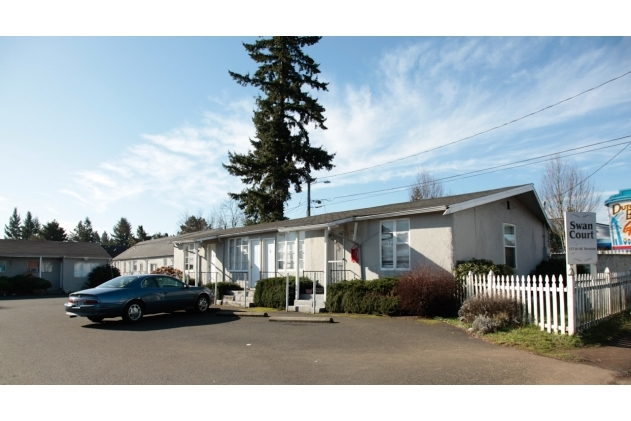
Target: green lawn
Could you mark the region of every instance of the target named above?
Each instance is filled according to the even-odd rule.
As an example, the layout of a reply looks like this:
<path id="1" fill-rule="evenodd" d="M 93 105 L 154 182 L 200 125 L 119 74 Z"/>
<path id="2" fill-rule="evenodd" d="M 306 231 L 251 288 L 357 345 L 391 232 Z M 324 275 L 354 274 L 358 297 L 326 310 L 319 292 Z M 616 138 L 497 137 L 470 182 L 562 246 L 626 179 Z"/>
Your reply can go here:
<path id="1" fill-rule="evenodd" d="M 483 339 L 494 344 L 509 346 L 528 351 L 538 354 L 568 360 L 577 360 L 569 351 L 589 347 L 605 345 L 614 338 L 625 335 L 631 335 L 631 312 L 627 311 L 614 317 L 574 336 L 556 334 L 545 331 L 541 331 L 539 327 L 534 325 L 528 325 L 521 327 L 508 329 L 484 335 L 478 335 Z M 470 327 L 461 323 L 455 319 L 441 319 L 441 320 L 459 328 L 466 329 Z"/>

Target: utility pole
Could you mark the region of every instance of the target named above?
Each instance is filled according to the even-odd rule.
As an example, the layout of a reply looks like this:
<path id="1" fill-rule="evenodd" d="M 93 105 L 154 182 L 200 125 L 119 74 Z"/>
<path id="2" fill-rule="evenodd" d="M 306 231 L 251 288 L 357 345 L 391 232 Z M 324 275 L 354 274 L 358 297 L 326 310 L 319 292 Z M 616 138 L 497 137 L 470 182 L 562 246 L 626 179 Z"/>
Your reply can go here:
<path id="1" fill-rule="evenodd" d="M 307 180 L 307 217 L 310 217 L 311 215 L 310 211 L 311 207 L 311 203 L 310 188 L 311 182 Z M 328 184 L 331 182 L 328 180 L 326 180 L 321 183 Z M 314 179 L 314 184 L 317 183 L 317 179 Z M 313 201 L 318 203 L 321 201 Z"/>

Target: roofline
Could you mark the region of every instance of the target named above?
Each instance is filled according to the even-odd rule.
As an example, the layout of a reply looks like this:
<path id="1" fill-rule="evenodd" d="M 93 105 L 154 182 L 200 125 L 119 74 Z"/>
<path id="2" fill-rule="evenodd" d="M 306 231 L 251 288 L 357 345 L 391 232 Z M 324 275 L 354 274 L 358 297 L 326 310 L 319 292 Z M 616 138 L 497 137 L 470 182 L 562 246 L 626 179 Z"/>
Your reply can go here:
<path id="1" fill-rule="evenodd" d="M 105 257 L 91 256 L 75 256 L 55 255 L 33 254 L 11 254 L 1 253 L 0 258 L 6 257 L 25 258 L 41 257 L 42 258 L 61 258 L 84 259 L 92 259 L 110 260 L 114 259 L 110 256 Z"/>
<path id="2" fill-rule="evenodd" d="M 531 192 L 533 193 L 542 212 L 546 224 L 549 228 L 551 225 L 544 208 L 537 194 L 533 184 L 529 184 L 489 195 L 450 205 L 443 215 L 453 214 L 457 212 L 486 204 L 525 193 Z"/>
<path id="3" fill-rule="evenodd" d="M 390 217 L 403 216 L 423 213 L 438 212 L 448 210 L 448 206 L 444 205 L 440 205 L 438 206 L 431 207 L 425 208 L 420 208 L 402 211 L 389 212 L 358 217 L 354 218 L 358 221 L 373 219 Z"/>

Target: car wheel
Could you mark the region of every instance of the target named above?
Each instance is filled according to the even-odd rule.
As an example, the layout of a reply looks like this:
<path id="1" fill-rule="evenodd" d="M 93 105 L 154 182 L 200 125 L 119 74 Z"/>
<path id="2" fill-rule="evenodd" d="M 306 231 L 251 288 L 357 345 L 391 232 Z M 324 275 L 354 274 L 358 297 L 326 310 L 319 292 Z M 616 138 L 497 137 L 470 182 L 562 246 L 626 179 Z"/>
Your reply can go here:
<path id="1" fill-rule="evenodd" d="M 95 323 L 99 323 L 103 321 L 104 317 L 88 317 L 88 321 L 89 320 Z"/>
<path id="2" fill-rule="evenodd" d="M 130 303 L 126 305 L 123 314 L 123 319 L 128 322 L 135 323 L 139 322 L 142 319 L 144 311 L 140 302 L 135 301 Z"/>
<path id="3" fill-rule="evenodd" d="M 209 297 L 207 295 L 203 294 L 198 297 L 195 308 L 196 313 L 205 313 L 208 309 L 210 305 Z"/>

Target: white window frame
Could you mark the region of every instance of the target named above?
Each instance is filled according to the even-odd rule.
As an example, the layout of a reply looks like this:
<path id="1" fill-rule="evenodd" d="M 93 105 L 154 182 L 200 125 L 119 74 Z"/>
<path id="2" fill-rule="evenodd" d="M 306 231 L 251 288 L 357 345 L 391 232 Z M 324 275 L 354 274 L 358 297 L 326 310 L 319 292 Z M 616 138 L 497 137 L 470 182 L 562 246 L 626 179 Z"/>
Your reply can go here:
<path id="1" fill-rule="evenodd" d="M 249 237 L 242 237 L 238 238 L 232 238 L 227 241 L 228 251 L 228 271 L 233 272 L 248 273 L 250 268 L 250 254 Z"/>
<path id="2" fill-rule="evenodd" d="M 286 272 L 295 273 L 296 268 L 295 263 L 296 253 L 298 256 L 298 270 L 303 271 L 305 267 L 305 231 L 291 231 L 284 233 L 278 234 L 276 238 L 276 267 L 278 272 Z M 291 245 L 291 260 L 286 260 L 287 252 L 290 247 Z M 296 238 L 298 239 L 297 252 L 296 251 Z M 292 233 L 292 239 L 288 239 Z"/>
<path id="3" fill-rule="evenodd" d="M 517 258 L 516 247 L 517 243 L 516 234 L 516 224 L 504 223 L 502 225 L 502 237 L 504 256 L 504 264 L 514 269 L 518 269 Z M 506 245 L 506 234 L 505 230 L 507 226 L 513 227 L 514 245 Z M 514 260 L 515 266 L 513 267 L 509 265 L 506 261 L 506 248 L 514 248 Z"/>
<path id="4" fill-rule="evenodd" d="M 100 266 L 100 263 L 94 262 L 74 262 L 74 278 L 83 278 L 87 277 L 90 272 L 96 267 Z"/>
<path id="5" fill-rule="evenodd" d="M 411 267 L 411 248 L 410 244 L 411 234 L 411 223 L 409 218 L 398 218 L 400 219 L 381 220 L 379 227 L 379 241 L 378 245 L 379 249 L 379 254 L 380 270 L 385 271 L 409 271 Z M 392 267 L 383 267 L 383 227 L 384 223 L 388 223 L 393 222 L 392 241 Z M 405 244 L 408 248 L 408 267 L 397 267 L 397 257 L 396 250 L 398 244 Z M 407 235 L 407 242 L 399 242 L 397 235 L 402 233 L 405 231 L 397 231 L 396 229 L 398 221 L 407 221 L 408 226 Z"/>

